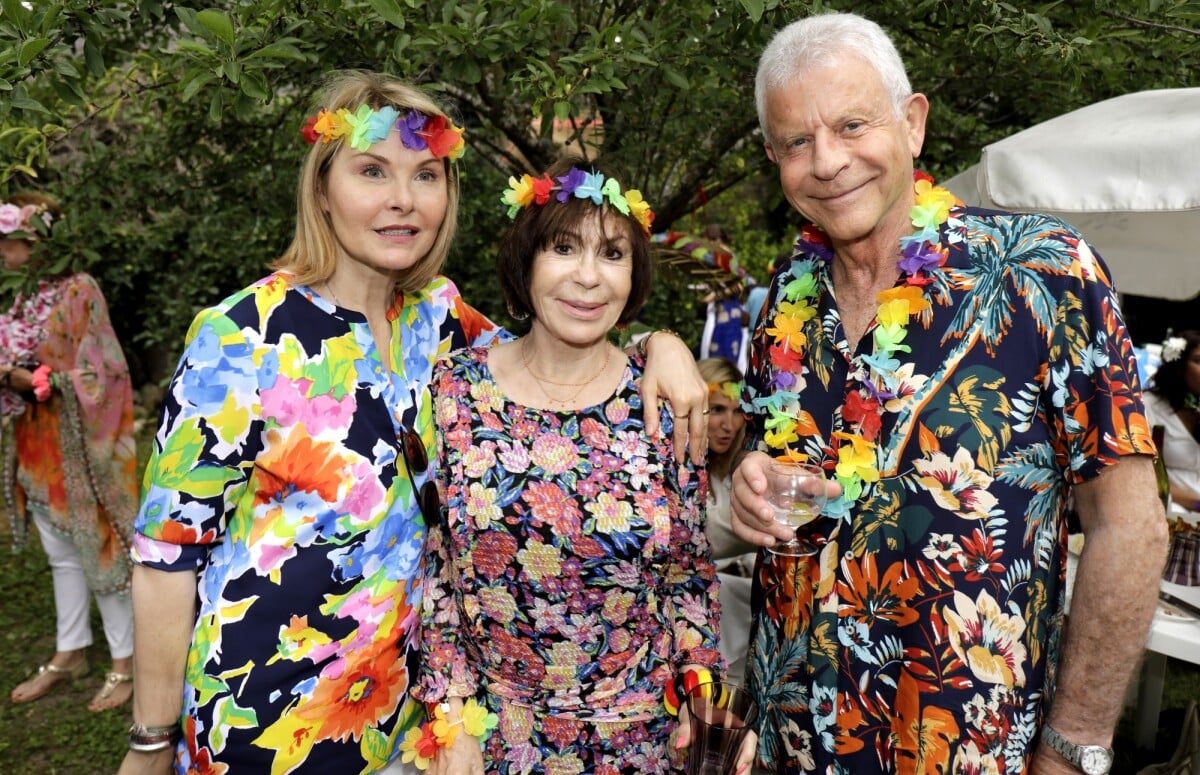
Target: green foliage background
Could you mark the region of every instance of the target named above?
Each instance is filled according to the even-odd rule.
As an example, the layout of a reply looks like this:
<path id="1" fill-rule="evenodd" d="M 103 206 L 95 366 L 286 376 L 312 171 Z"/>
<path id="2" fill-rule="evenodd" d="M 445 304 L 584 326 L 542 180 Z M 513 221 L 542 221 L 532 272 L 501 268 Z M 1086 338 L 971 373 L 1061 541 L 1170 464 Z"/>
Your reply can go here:
<path id="1" fill-rule="evenodd" d="M 1084 0 L 1023 4 L 978 0 L 669 0 L 653 3 L 622 0 L 231 0 L 206 5 L 100 0 L 0 0 L 0 195 L 38 186 L 60 197 L 68 213 L 54 250 L 92 271 L 104 289 L 138 381 L 158 381 L 168 373 L 193 312 L 263 274 L 265 265 L 285 247 L 292 231 L 294 179 L 305 147 L 297 135 L 316 83 L 331 68 L 375 68 L 403 76 L 434 92 L 469 129 L 460 238 L 448 269 L 471 302 L 506 324 L 492 270 L 496 242 L 505 224 L 497 199 L 508 175 L 545 166 L 560 150 L 551 133 L 552 119 L 575 123 L 602 118 L 605 154 L 616 157 L 656 208 L 658 228 L 685 229 L 718 220 L 733 227 L 733 244 L 745 265 L 761 279 L 769 262 L 786 253 L 797 224 L 764 160 L 751 95 L 756 56 L 774 30 L 801 15 L 833 9 L 862 12 L 890 29 L 909 66 L 914 87 L 930 95 L 933 106 L 922 166 L 942 178 L 974 162 L 982 145 L 1051 116 L 1108 97 L 1141 89 L 1198 85 L 1200 3 L 1193 0 Z M 698 337 L 700 305 L 685 276 L 663 272 L 644 318 Z"/>

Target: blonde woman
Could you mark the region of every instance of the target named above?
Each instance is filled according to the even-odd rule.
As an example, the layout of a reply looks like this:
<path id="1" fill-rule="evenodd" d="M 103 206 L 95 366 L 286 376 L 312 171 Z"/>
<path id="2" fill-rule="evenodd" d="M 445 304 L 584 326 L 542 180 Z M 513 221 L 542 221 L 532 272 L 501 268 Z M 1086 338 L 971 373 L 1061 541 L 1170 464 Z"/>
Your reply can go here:
<path id="1" fill-rule="evenodd" d="M 697 366 L 709 389 L 708 466 L 707 531 L 720 581 L 721 620 L 719 648 L 728 665 L 727 680 L 741 684 L 744 679 L 751 621 L 750 595 L 757 547 L 735 536 L 730 527 L 730 491 L 733 460 L 742 448 L 745 437 L 745 419 L 739 406 L 742 384 L 742 373 L 732 361 L 726 358 L 707 358 L 698 361 Z"/>

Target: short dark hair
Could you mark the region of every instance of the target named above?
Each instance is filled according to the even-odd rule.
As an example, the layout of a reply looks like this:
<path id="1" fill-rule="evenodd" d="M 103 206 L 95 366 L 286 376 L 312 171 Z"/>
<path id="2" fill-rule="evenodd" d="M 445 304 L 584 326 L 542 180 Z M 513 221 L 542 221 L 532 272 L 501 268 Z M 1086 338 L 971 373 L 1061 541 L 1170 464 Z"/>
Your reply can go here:
<path id="1" fill-rule="evenodd" d="M 1185 330 L 1171 335 L 1183 338 L 1186 343 L 1178 358 L 1161 364 L 1152 378 L 1152 391 L 1165 398 L 1174 409 L 1184 408 L 1184 401 L 1189 391 L 1186 382 L 1186 372 L 1189 359 L 1200 345 L 1200 332 L 1193 330 Z"/>
<path id="2" fill-rule="evenodd" d="M 535 314 L 529 292 L 533 262 L 538 252 L 551 246 L 563 236 L 577 231 L 579 225 L 588 219 L 608 215 L 615 216 L 626 228 L 633 258 L 630 294 L 618 320 L 619 325 L 627 324 L 636 318 L 650 295 L 652 276 L 649 238 L 633 215 L 624 215 L 606 203 L 598 207 L 591 200 L 571 197 L 563 204 L 552 196 L 551 201 L 544 205 L 531 204 L 519 210 L 514 221 L 501 243 L 498 265 L 500 283 L 510 313 L 518 318 Z M 621 182 L 623 192 L 629 188 L 624 177 L 610 164 L 598 160 L 589 162 L 580 157 L 566 156 L 555 163 L 545 171 L 552 179 L 566 176 L 572 167 L 597 172 Z"/>

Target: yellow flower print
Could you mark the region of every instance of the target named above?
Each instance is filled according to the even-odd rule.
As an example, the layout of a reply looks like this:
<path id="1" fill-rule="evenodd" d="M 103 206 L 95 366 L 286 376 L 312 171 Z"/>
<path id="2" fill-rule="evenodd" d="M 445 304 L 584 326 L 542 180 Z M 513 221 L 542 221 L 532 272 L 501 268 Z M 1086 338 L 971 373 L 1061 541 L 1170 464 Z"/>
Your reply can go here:
<path id="1" fill-rule="evenodd" d="M 594 516 L 596 521 L 596 530 L 603 533 L 626 532 L 630 530 L 630 519 L 633 515 L 632 505 L 628 501 L 617 500 L 610 492 L 601 492 L 595 502 L 586 504 L 585 509 Z"/>
<path id="2" fill-rule="evenodd" d="M 963 592 L 956 592 L 953 605 L 948 605 L 944 611 L 950 646 L 978 680 L 1011 688 L 1023 686 L 1025 682 L 1024 665 L 1028 656 L 1022 640 L 1026 625 L 1020 616 L 1005 613 L 996 601 L 986 590 L 982 590 L 974 602 Z"/>
<path id="3" fill-rule="evenodd" d="M 540 542 L 534 541 L 517 552 L 517 558 L 524 568 L 525 574 L 535 581 L 539 582 L 546 578 L 550 578 L 558 576 L 561 570 L 561 554 L 557 549 Z"/>
<path id="4" fill-rule="evenodd" d="M 499 519 L 502 513 L 500 508 L 496 505 L 497 495 L 496 490 L 487 487 L 475 481 L 470 486 L 465 498 L 465 511 L 472 516 L 478 529 L 487 530 L 493 520 Z"/>
<path id="5" fill-rule="evenodd" d="M 516 601 L 506 589 L 493 587 L 483 587 L 478 591 L 483 614 L 496 621 L 510 621 L 515 615 L 517 610 Z"/>
<path id="6" fill-rule="evenodd" d="M 555 756 L 547 757 L 544 763 L 546 775 L 581 775 L 584 771 L 584 766 L 582 761 L 574 754 L 568 754 L 561 756 Z"/>
<path id="7" fill-rule="evenodd" d="M 496 464 L 496 443 L 492 441 L 487 441 L 481 444 L 468 447 L 463 456 L 463 463 L 466 476 L 475 479 L 483 479 L 486 473 L 492 470 Z"/>
<path id="8" fill-rule="evenodd" d="M 280 628 L 280 641 L 275 654 L 266 663 L 271 664 L 280 659 L 284 659 L 294 662 L 309 656 L 315 650 L 323 653 L 325 649 L 332 641 L 328 635 L 308 625 L 308 616 L 292 616 L 288 626 Z"/>
<path id="9" fill-rule="evenodd" d="M 503 407 L 504 395 L 493 381 L 481 381 L 470 384 L 470 393 L 478 411 L 500 411 Z"/>
<path id="10" fill-rule="evenodd" d="M 634 600 L 633 592 L 621 592 L 619 593 L 610 593 L 605 597 L 603 609 L 605 620 L 614 627 L 619 627 L 624 625 L 628 617 L 628 612 Z"/>

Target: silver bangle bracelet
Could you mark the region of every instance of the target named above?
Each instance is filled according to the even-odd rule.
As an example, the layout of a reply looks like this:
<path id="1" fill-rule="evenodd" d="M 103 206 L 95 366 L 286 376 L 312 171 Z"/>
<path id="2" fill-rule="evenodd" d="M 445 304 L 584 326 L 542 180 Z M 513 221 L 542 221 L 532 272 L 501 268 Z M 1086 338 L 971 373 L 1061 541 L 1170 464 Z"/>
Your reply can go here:
<path id="1" fill-rule="evenodd" d="M 150 753 L 165 750 L 173 750 L 176 744 L 171 738 L 166 738 L 153 743 L 146 743 L 136 742 L 131 738 L 128 744 L 129 751 L 143 753 Z"/>
<path id="2" fill-rule="evenodd" d="M 174 747 L 182 737 L 181 727 L 178 723 L 167 726 L 148 726 L 134 723 L 130 728 L 128 746 L 131 751 L 147 753 L 170 749 Z"/>

